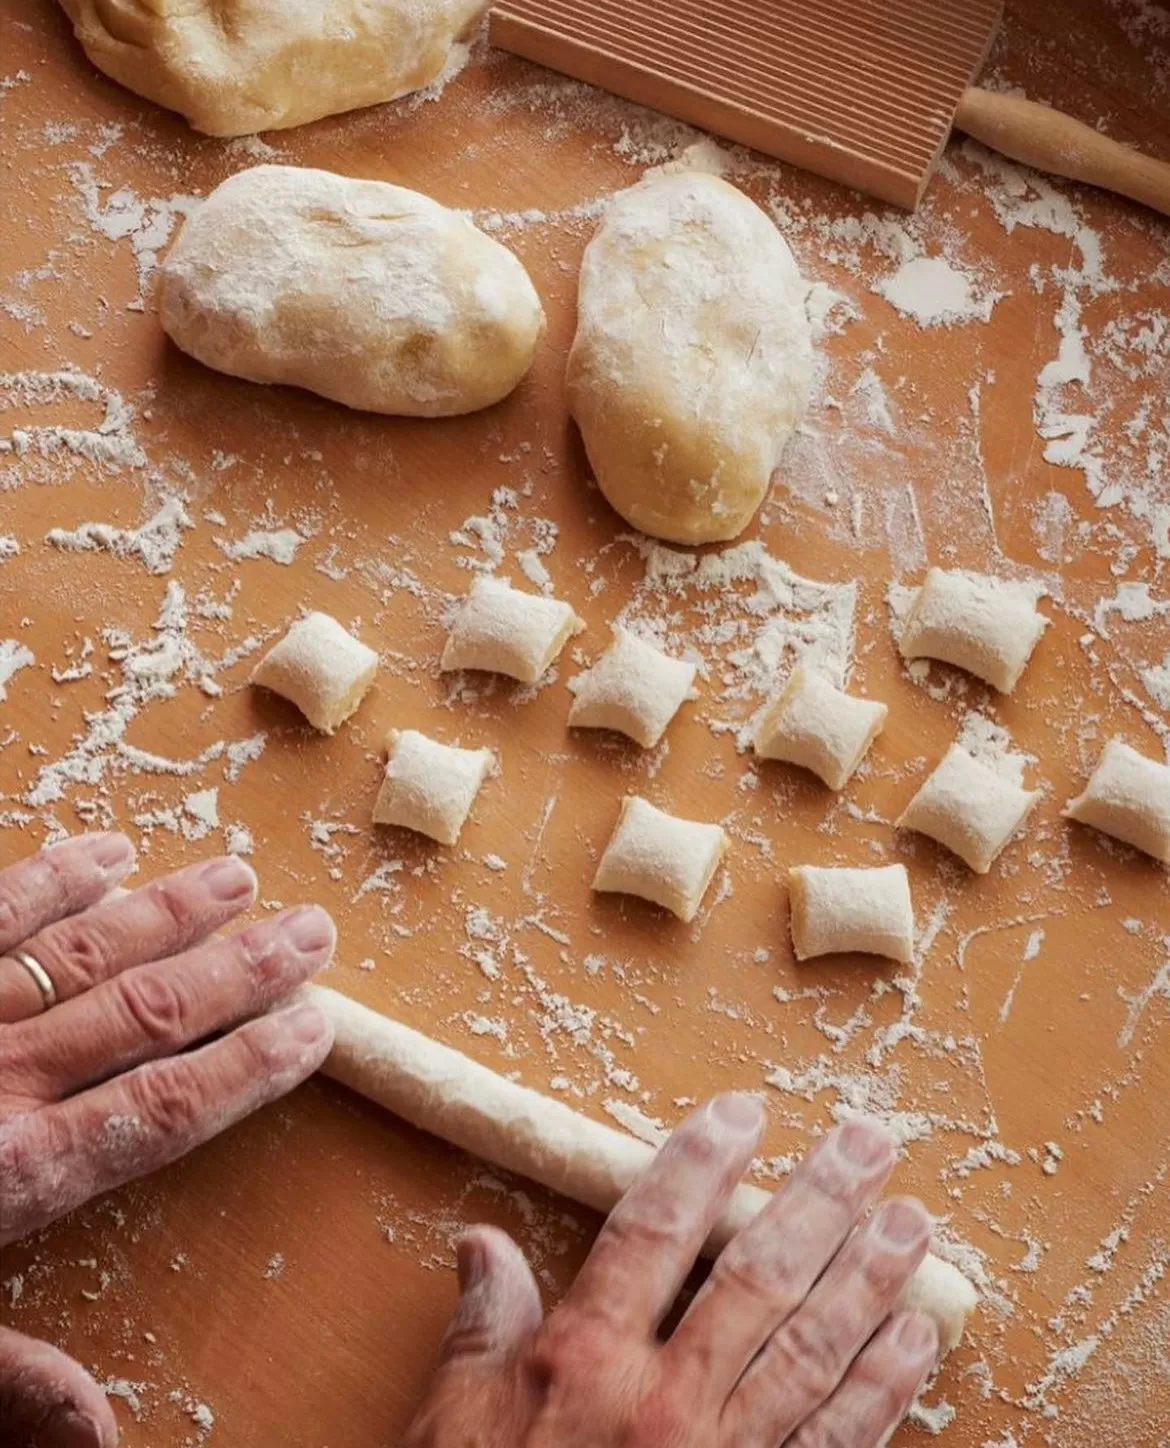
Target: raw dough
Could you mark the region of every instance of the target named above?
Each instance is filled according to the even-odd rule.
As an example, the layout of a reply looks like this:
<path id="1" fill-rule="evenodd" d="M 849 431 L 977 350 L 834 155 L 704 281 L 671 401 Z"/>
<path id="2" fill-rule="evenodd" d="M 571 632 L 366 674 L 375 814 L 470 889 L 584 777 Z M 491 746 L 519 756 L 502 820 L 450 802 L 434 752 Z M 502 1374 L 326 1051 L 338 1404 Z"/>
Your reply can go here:
<path id="1" fill-rule="evenodd" d="M 798 961 L 827 954 L 853 952 L 881 955 L 906 963 L 912 961 L 914 925 L 908 875 L 903 864 L 872 868 L 828 868 L 801 866 L 790 869 L 791 932 Z"/>
<path id="2" fill-rule="evenodd" d="M 631 795 L 624 799 L 617 824 L 601 858 L 592 886 L 595 891 L 633 894 L 664 907 L 687 923 L 694 918 L 707 888 L 727 848 L 727 837 L 719 825 L 691 821 L 667 814 L 640 797 Z"/>
<path id="3" fill-rule="evenodd" d="M 506 581 L 487 576 L 476 577 L 451 627 L 440 662 L 442 671 L 470 669 L 501 673 L 529 684 L 537 682 L 556 658 L 571 635 L 585 628 L 569 604 L 513 589 Z"/>
<path id="4" fill-rule="evenodd" d="M 613 625 L 613 643 L 591 669 L 568 685 L 575 695 L 568 719 L 570 727 L 613 729 L 624 734 L 645 748 L 655 747 L 684 701 L 691 696 L 696 669 L 693 664 L 669 657 L 652 644 L 619 625 Z"/>
<path id="5" fill-rule="evenodd" d="M 887 705 L 848 695 L 814 669 L 797 666 L 782 692 L 759 720 L 753 738 L 754 751 L 761 757 L 794 763 L 817 774 L 833 791 L 842 789 L 885 724 L 888 713 Z"/>
<path id="6" fill-rule="evenodd" d="M 733 538 L 746 527 L 759 505 L 806 403 L 812 372 L 811 334 L 804 304 L 806 288 L 787 244 L 767 215 L 739 190 L 711 174 L 686 173 L 648 181 L 617 195 L 585 253 L 579 287 L 577 331 L 568 362 L 568 397 L 599 485 L 616 512 L 636 527 L 659 538 L 689 544 Z"/>
<path id="7" fill-rule="evenodd" d="M 1036 609 L 1031 590 L 1020 584 L 994 577 L 932 568 L 913 602 L 899 641 L 900 652 L 907 660 L 924 657 L 945 661 L 972 673 L 1005 694 L 1011 694 L 1049 620 Z"/>
<path id="8" fill-rule="evenodd" d="M 1170 766 L 1144 756 L 1116 737 L 1108 741 L 1083 792 L 1066 804 L 1063 816 L 1091 826 L 1137 848 L 1164 863 L 1170 863 Z"/>
<path id="9" fill-rule="evenodd" d="M 313 611 L 292 624 L 283 638 L 265 655 L 252 674 L 252 683 L 270 690 L 291 701 L 316 729 L 331 735 L 355 711 L 374 680 L 378 662 L 378 653 L 353 637 L 330 615 Z"/>
<path id="10" fill-rule="evenodd" d="M 410 828 L 446 845 L 455 844 L 483 782 L 496 761 L 491 749 L 470 750 L 440 743 L 415 730 L 390 730 L 386 740 L 388 759 L 385 775 L 374 809 L 373 823 Z"/>
<path id="11" fill-rule="evenodd" d="M 489 406 L 510 393 L 528 369 L 545 323 L 541 302 L 520 260 L 460 214 L 419 193 L 378 181 L 352 179 L 317 169 L 264 165 L 245 170 L 219 185 L 188 218 L 162 266 L 160 311 L 163 328 L 182 349 L 210 367 L 254 382 L 298 385 L 354 408 L 382 413 L 432 417 L 462 414 Z"/>
<path id="12" fill-rule="evenodd" d="M 299 125 L 322 117 L 394 99 L 427 85 L 442 70 L 452 43 L 472 25 L 483 7 L 483 0 L 329 0 L 329 4 L 287 0 L 65 0 L 61 2 L 83 47 L 96 67 L 140 95 L 183 114 L 195 129 L 217 136 L 234 136 Z"/>
<path id="13" fill-rule="evenodd" d="M 461 1149 L 604 1213 L 609 1211 L 654 1156 L 655 1148 L 502 1076 L 458 1052 L 327 988 L 308 986 L 298 994 L 321 1009 L 335 1028 L 334 1047 L 322 1071 L 418 1128 L 438 1136 Z M 951 1264 L 928 1255 L 909 1284 L 903 1301 L 935 1318 L 944 1352 L 959 1342 L 967 1316 L 978 1301 L 974 1288 Z M 771 1193 L 747 1183 L 740 1185 L 704 1247 L 705 1254 L 714 1256 L 771 1201 Z"/>
<path id="14" fill-rule="evenodd" d="M 1026 790 L 987 767 L 958 745 L 952 745 L 932 774 L 927 778 L 896 823 L 897 827 L 914 830 L 931 837 L 958 856 L 975 872 L 983 875 L 1023 823 L 1040 794 Z"/>

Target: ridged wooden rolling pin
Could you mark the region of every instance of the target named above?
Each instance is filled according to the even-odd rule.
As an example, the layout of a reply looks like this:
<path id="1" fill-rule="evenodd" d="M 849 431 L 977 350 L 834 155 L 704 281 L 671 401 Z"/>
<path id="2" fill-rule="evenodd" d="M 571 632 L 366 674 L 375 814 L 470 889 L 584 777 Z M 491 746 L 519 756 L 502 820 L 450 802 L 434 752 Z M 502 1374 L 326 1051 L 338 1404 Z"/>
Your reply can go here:
<path id="1" fill-rule="evenodd" d="M 602 1212 L 608 1212 L 654 1155 L 655 1147 L 576 1112 L 559 1101 L 512 1082 L 457 1051 L 327 988 L 308 986 L 300 994 L 318 1006 L 334 1024 L 335 1045 L 323 1068 L 324 1073 L 421 1129 L 498 1166 Z M 955 1267 L 929 1254 L 908 1286 L 902 1304 L 929 1314 L 937 1323 L 942 1351 L 948 1351 L 959 1341 L 967 1317 L 977 1302 L 976 1290 Z M 712 1257 L 769 1202 L 771 1193 L 747 1183 L 740 1185 L 703 1251 Z"/>
<path id="2" fill-rule="evenodd" d="M 1045 105 L 977 87 L 968 87 L 962 96 L 954 118 L 953 126 L 989 147 L 1022 164 L 1084 183 L 1096 185 L 1144 204 L 1164 214 L 1170 214 L 1170 165 L 1131 149 L 1067 115 Z"/>

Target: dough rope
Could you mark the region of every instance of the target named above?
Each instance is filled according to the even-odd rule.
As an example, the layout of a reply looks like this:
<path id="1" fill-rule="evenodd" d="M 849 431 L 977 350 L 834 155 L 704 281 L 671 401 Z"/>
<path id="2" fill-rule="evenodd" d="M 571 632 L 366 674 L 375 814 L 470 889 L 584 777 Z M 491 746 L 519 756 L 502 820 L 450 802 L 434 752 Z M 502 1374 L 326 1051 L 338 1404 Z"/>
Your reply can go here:
<path id="1" fill-rule="evenodd" d="M 307 986 L 298 994 L 319 1007 L 333 1024 L 336 1041 L 322 1071 L 410 1123 L 470 1153 L 606 1214 L 654 1156 L 655 1147 L 578 1113 L 561 1102 L 509 1080 L 463 1054 L 325 987 Z M 906 1290 L 905 1300 L 936 1320 L 943 1352 L 955 1346 L 978 1299 L 974 1288 L 956 1268 L 936 1257 L 928 1255 Z M 747 1182 L 740 1185 L 703 1249 L 713 1257 L 769 1203 L 772 1194 Z"/>

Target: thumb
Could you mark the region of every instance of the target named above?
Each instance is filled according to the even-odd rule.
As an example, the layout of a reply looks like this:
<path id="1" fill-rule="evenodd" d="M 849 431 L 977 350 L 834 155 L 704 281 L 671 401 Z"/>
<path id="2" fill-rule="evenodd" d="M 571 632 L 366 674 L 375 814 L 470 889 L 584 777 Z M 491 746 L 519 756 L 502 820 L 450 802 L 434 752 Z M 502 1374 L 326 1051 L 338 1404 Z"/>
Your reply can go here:
<path id="1" fill-rule="evenodd" d="M 100 1387 L 81 1366 L 54 1347 L 0 1327 L 0 1441 L 8 1448 L 114 1448 L 119 1437 L 114 1415 Z"/>
<path id="2" fill-rule="evenodd" d="M 538 1287 L 522 1252 L 506 1234 L 494 1228 L 479 1225 L 463 1236 L 456 1249 L 461 1296 L 444 1340 L 442 1356 L 443 1365 L 475 1358 L 506 1356 L 539 1327 L 543 1316 Z"/>

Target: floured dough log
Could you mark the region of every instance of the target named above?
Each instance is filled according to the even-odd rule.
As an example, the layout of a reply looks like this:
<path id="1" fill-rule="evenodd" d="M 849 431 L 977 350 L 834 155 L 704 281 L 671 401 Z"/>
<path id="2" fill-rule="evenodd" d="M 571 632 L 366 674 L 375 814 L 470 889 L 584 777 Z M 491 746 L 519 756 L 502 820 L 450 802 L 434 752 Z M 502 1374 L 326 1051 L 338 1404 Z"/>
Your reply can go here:
<path id="1" fill-rule="evenodd" d="M 492 576 L 477 577 L 453 621 L 439 665 L 443 671 L 470 669 L 501 673 L 529 684 L 536 683 L 555 660 L 571 635 L 584 629 L 584 625 L 567 603 L 523 592 Z"/>
<path id="2" fill-rule="evenodd" d="M 789 871 L 791 903 L 791 931 L 797 960 L 838 953 L 862 953 L 886 956 L 906 964 L 912 960 L 914 927 L 909 879 L 904 865 L 871 868 L 795 867 Z"/>
<path id="3" fill-rule="evenodd" d="M 671 657 L 620 625 L 613 625 L 613 643 L 592 668 L 568 685 L 575 695 L 568 719 L 570 727 L 611 729 L 623 733 L 646 749 L 657 745 L 683 702 L 691 696 L 696 665 Z"/>
<path id="4" fill-rule="evenodd" d="M 761 717 L 754 733 L 753 748 L 759 757 L 793 763 L 816 773 L 833 791 L 843 788 L 886 723 L 888 706 L 846 694 L 815 669 L 797 666 L 780 695 Z"/>
<path id="5" fill-rule="evenodd" d="M 134 92 L 184 115 L 195 129 L 217 136 L 234 136 L 299 125 L 323 117 L 393 99 L 428 85 L 442 69 L 453 42 L 469 29 L 483 8 L 482 0 L 330 0 L 329 4 L 283 0 L 61 0 L 83 47 L 96 67 Z"/>
<path id="6" fill-rule="evenodd" d="M 604 1213 L 610 1211 L 654 1155 L 655 1147 L 578 1113 L 562 1103 L 505 1078 L 468 1057 L 327 988 L 307 986 L 298 994 L 323 1010 L 333 1025 L 336 1040 L 322 1071 L 420 1129 L 433 1134 L 459 1148 Z M 944 1352 L 959 1342 L 966 1319 L 978 1301 L 974 1288 L 960 1272 L 939 1258 L 928 1255 L 908 1287 L 905 1302 L 929 1314 L 937 1324 Z M 710 1256 L 716 1256 L 733 1236 L 754 1219 L 771 1198 L 771 1193 L 746 1183 L 739 1186 L 703 1250 Z"/>
<path id="7" fill-rule="evenodd" d="M 727 837 L 720 826 L 687 820 L 663 812 L 638 796 L 629 795 L 624 799 L 617 824 L 601 858 L 592 886 L 595 891 L 632 894 L 664 907 L 686 923 L 694 919 L 704 895 L 727 848 Z"/>
<path id="8" fill-rule="evenodd" d="M 656 537 L 687 544 L 732 539 L 748 526 L 806 404 L 812 373 L 812 348 L 803 281 L 787 244 L 769 217 L 739 190 L 711 174 L 687 173 L 645 182 L 617 195 L 585 253 L 579 285 L 578 325 L 568 364 L 568 397 L 599 486 L 615 510 L 636 527 Z"/>
<path id="9" fill-rule="evenodd" d="M 970 672 L 1005 694 L 1012 693 L 1049 621 L 1036 609 L 1031 590 L 1020 584 L 994 577 L 931 569 L 913 601 L 899 641 L 900 652 L 908 660 L 923 657 L 941 660 Z"/>
<path id="10" fill-rule="evenodd" d="M 330 735 L 354 713 L 372 683 L 378 664 L 378 654 L 347 632 L 334 618 L 321 612 L 312 612 L 292 624 L 283 638 L 264 657 L 254 670 L 251 683 L 271 690 L 292 702 L 315 728 Z"/>
<path id="11" fill-rule="evenodd" d="M 545 324 L 541 302 L 522 264 L 510 251 L 475 228 L 466 217 L 417 192 L 378 181 L 352 179 L 319 169 L 263 165 L 236 174 L 216 188 L 186 221 L 161 270 L 160 314 L 163 327 L 176 344 L 205 365 L 254 382 L 300 386 L 356 409 L 388 414 L 434 417 L 462 414 L 489 406 L 509 394 L 527 371 Z"/>
<path id="12" fill-rule="evenodd" d="M 947 848 L 979 875 L 986 875 L 998 855 L 1027 818 L 1040 795 L 1036 790 L 1023 789 L 980 762 L 957 744 L 951 744 L 938 767 L 906 807 L 897 823 L 899 829 L 916 830 Z"/>
<path id="13" fill-rule="evenodd" d="M 455 845 L 481 787 L 496 760 L 491 749 L 466 749 L 440 743 L 415 730 L 390 730 L 386 740 L 388 759 L 384 779 L 373 811 L 373 823 L 409 828 L 446 845 Z"/>
<path id="14" fill-rule="evenodd" d="M 1065 817 L 1091 826 L 1137 848 L 1163 863 L 1170 863 L 1170 766 L 1148 758 L 1117 738 L 1108 741 L 1083 792 L 1067 804 L 1063 812 Z"/>

